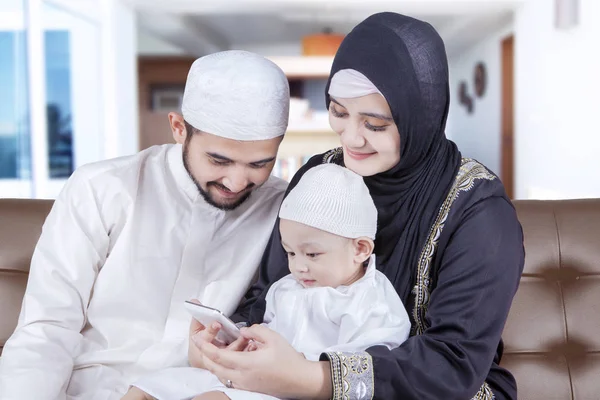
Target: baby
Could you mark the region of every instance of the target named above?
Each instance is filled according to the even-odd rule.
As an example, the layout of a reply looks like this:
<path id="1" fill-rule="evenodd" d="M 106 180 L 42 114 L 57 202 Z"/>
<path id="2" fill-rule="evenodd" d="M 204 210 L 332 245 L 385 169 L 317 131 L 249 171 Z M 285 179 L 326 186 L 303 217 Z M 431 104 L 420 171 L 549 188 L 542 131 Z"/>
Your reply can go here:
<path id="1" fill-rule="evenodd" d="M 384 345 L 391 349 L 400 345 L 409 336 L 410 322 L 404 306 L 391 283 L 382 273 L 376 270 L 373 252 L 377 223 L 377 211 L 362 177 L 347 169 L 334 164 L 324 164 L 308 170 L 284 200 L 279 211 L 281 243 L 288 255 L 290 274 L 273 284 L 267 294 L 264 324 L 281 335 L 309 360 L 318 360 L 322 352 L 341 351 L 363 351 L 375 345 Z M 275 399 L 270 396 L 225 387 L 216 377 L 206 370 L 191 368 L 171 368 L 157 373 L 138 381 L 124 399 L 157 399 L 161 400 L 188 399 Z"/>

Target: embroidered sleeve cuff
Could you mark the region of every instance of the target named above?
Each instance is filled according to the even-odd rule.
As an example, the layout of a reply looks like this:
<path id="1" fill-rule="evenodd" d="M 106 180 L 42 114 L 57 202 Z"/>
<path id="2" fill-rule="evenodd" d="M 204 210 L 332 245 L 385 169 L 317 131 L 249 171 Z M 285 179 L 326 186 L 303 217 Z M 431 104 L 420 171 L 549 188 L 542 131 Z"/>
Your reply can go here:
<path id="1" fill-rule="evenodd" d="M 484 383 L 477 394 L 471 399 L 474 400 L 494 400 L 495 396 L 492 390 L 486 381 Z"/>
<path id="2" fill-rule="evenodd" d="M 331 365 L 331 373 L 333 388 L 333 395 L 332 400 L 361 400 L 372 399 L 374 395 L 374 374 L 372 357 L 366 352 L 346 353 L 348 352 L 331 352 L 322 354 L 320 358 L 321 361 L 329 361 Z"/>

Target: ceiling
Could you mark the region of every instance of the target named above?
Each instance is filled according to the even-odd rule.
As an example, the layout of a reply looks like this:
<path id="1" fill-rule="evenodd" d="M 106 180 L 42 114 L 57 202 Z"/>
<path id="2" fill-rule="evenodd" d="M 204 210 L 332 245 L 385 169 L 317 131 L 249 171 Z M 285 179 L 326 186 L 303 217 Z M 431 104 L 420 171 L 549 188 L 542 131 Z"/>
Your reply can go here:
<path id="1" fill-rule="evenodd" d="M 142 29 L 194 56 L 199 56 L 213 52 L 232 48 L 252 50 L 268 56 L 287 55 L 278 53 L 298 50 L 302 37 L 329 28 L 335 32 L 345 34 L 366 17 L 378 11 L 396 11 L 427 21 L 436 28 L 446 43 L 448 54 L 452 56 L 474 44 L 480 39 L 510 23 L 514 8 L 521 2 L 517 0 L 480 0 L 462 1 L 440 0 L 384 1 L 326 0 L 326 2 L 314 0 L 295 1 L 291 0 L 224 0 L 218 1 L 178 0 L 126 0 L 138 10 L 138 23 Z"/>
<path id="2" fill-rule="evenodd" d="M 324 18 L 315 12 L 310 14 L 280 14 L 276 13 L 254 14 L 241 14 L 202 15 L 190 17 L 195 25 L 220 32 L 230 43 L 238 45 L 252 45 L 256 44 L 265 45 L 275 42 L 286 42 L 299 41 L 303 36 L 320 32 L 329 27 L 335 32 L 346 34 L 359 22 L 370 14 L 365 13 L 359 17 L 351 16 L 343 18 Z M 440 16 L 429 19 L 437 27 L 449 22 L 447 18 Z"/>

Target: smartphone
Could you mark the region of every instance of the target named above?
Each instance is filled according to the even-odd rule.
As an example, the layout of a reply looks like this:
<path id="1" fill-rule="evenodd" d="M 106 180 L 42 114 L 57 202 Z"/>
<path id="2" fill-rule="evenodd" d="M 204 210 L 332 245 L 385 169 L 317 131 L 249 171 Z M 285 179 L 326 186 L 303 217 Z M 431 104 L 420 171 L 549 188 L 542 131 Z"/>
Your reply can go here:
<path id="1" fill-rule="evenodd" d="M 216 337 L 217 340 L 227 345 L 238 339 L 241 333 L 238 327 L 230 319 L 217 309 L 206 306 L 188 301 L 185 301 L 185 306 L 187 310 L 195 319 L 206 327 L 217 321 L 222 327 Z"/>

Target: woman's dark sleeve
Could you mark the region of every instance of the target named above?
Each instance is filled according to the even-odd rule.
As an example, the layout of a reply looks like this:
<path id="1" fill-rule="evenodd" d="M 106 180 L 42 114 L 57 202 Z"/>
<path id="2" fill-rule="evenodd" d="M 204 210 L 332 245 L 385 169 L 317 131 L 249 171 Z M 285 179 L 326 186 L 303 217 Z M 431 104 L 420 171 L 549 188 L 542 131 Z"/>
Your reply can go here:
<path id="1" fill-rule="evenodd" d="M 484 383 L 491 367 L 524 264 L 524 254 L 522 230 L 513 207 L 507 200 L 499 197 L 492 197 L 480 201 L 466 210 L 459 225 L 452 234 L 441 258 L 436 287 L 432 292 L 426 318 L 429 327 L 420 335 L 411 337 L 399 347 L 391 351 L 380 345 L 358 353 L 328 353 L 321 358 L 331 360 L 335 399 L 339 398 L 342 389 L 352 399 L 358 399 L 357 394 L 366 391 L 374 394 L 374 399 L 426 400 L 430 399 L 461 400 L 471 399 Z M 366 389 L 356 390 L 361 386 Z"/>
<path id="2" fill-rule="evenodd" d="M 281 239 L 279 231 L 279 218 L 277 218 L 270 238 L 263 254 L 258 271 L 258 279 L 249 289 L 235 313 L 230 317 L 235 323 L 244 322 L 250 325 L 258 323 L 262 323 L 266 305 L 265 299 L 268 290 L 271 284 L 289 274 L 288 263 L 287 256 L 281 244 Z M 304 173 L 309 169 L 320 164 L 323 158 L 323 153 L 312 157 L 296 173 L 289 184 L 284 197 L 294 188 Z"/>

